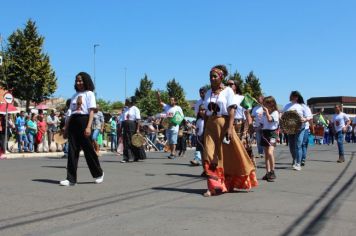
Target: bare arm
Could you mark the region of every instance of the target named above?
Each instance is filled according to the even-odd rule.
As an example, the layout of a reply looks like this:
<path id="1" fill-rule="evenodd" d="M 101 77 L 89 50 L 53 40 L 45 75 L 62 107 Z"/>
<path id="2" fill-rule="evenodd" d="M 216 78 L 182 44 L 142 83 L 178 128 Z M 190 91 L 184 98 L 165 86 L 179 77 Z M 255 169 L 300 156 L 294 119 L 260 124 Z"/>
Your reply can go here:
<path id="1" fill-rule="evenodd" d="M 227 138 L 230 140 L 232 136 L 233 130 L 234 121 L 235 113 L 236 108 L 233 106 L 231 106 L 228 111 L 228 118 L 229 116 L 228 125 Z"/>

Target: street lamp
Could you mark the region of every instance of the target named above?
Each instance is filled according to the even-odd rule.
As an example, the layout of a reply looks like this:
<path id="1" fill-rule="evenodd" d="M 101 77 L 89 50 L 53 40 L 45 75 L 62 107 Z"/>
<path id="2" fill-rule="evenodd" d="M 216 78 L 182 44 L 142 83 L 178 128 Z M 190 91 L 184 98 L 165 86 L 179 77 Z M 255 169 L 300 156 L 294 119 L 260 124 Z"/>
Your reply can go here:
<path id="1" fill-rule="evenodd" d="M 94 81 L 95 93 L 95 97 L 97 93 L 96 90 L 97 92 L 96 83 L 96 47 L 101 46 L 98 44 L 94 44 Z"/>
<path id="2" fill-rule="evenodd" d="M 230 63 L 226 64 L 229 66 L 229 74 L 232 75 L 232 71 L 231 68 L 232 64 Z"/>

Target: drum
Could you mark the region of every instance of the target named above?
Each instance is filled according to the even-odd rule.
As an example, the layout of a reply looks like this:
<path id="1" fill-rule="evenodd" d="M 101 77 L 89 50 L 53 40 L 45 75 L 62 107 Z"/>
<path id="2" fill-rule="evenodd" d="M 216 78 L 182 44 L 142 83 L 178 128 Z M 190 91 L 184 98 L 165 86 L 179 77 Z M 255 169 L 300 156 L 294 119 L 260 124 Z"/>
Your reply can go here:
<path id="1" fill-rule="evenodd" d="M 301 129 L 302 125 L 301 117 L 299 115 L 296 111 L 286 111 L 282 116 L 280 120 L 280 123 L 281 127 L 286 134 L 294 134 L 298 133 Z"/>
<path id="2" fill-rule="evenodd" d="M 62 133 L 58 133 L 54 134 L 54 142 L 60 145 L 62 145 L 66 143 L 67 141 L 68 140 L 64 138 Z"/>
<path id="3" fill-rule="evenodd" d="M 131 139 L 131 142 L 133 146 L 138 147 L 142 147 L 145 143 L 146 141 L 143 135 L 139 134 L 134 134 Z"/>

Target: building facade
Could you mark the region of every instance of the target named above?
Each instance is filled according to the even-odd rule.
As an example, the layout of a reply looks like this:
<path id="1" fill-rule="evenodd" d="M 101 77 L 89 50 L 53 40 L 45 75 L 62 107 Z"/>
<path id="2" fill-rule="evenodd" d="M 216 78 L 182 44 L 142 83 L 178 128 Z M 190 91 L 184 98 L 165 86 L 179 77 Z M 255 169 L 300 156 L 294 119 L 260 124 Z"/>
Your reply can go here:
<path id="1" fill-rule="evenodd" d="M 351 117 L 355 117 L 356 115 L 356 97 L 340 96 L 336 96 L 334 97 L 314 97 L 307 100 L 307 104 L 311 109 L 313 114 L 316 114 L 322 112 L 325 116 L 329 117 L 333 114 L 335 113 L 335 105 L 342 105 L 342 111 L 347 114 Z"/>

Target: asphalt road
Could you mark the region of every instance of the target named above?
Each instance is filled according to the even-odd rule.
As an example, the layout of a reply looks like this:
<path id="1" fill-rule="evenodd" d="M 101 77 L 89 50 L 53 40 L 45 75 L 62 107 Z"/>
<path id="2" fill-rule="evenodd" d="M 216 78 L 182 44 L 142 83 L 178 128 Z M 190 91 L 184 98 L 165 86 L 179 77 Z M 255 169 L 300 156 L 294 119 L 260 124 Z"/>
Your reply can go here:
<path id="1" fill-rule="evenodd" d="M 60 187 L 57 182 L 66 176 L 66 160 L 52 157 L 23 158 L 0 160 L 0 235 L 86 235 L 154 235 L 158 236 L 175 235 L 336 235 L 356 235 L 356 188 L 355 178 L 356 162 L 355 158 L 356 144 L 345 144 L 346 162 L 341 164 L 336 163 L 337 157 L 337 146 L 318 145 L 310 148 L 309 159 L 305 168 L 299 172 L 291 169 L 291 159 L 288 149 L 284 146 L 278 146 L 275 154 L 277 165 L 276 182 L 270 183 L 260 180 L 260 186 L 251 192 L 236 192 L 208 198 L 201 196 L 206 188 L 206 181 L 200 177 L 201 167 L 190 167 L 189 162 L 194 153 L 190 150 L 185 157 L 169 160 L 166 153 L 148 153 L 148 159 L 143 162 L 122 164 L 116 155 L 102 154 L 101 163 L 105 173 L 104 184 L 94 184 L 84 159 L 81 158 L 78 171 L 78 185 L 71 187 Z M 261 179 L 264 174 L 263 160 L 258 159 L 258 178 Z"/>

